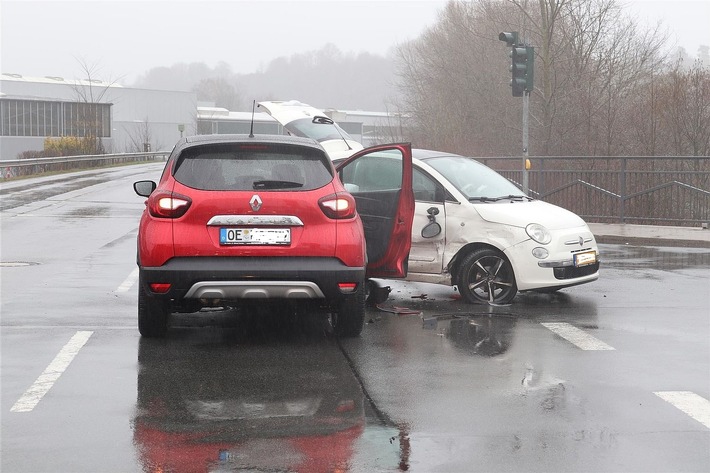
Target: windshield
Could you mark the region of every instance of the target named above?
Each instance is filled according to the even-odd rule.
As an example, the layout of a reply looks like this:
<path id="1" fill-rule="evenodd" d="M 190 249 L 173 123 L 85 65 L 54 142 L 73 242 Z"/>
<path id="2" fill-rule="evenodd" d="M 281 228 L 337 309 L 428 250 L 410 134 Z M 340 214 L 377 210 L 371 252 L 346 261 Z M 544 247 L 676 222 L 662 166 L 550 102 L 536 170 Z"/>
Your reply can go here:
<path id="1" fill-rule="evenodd" d="M 352 140 L 352 138 L 341 128 L 330 120 L 326 120 L 320 121 L 309 118 L 302 118 L 304 119 L 295 120 L 287 124 L 285 128 L 292 134 L 300 137 L 311 138 L 319 142 L 330 140 L 336 140 L 341 139 Z"/>
<path id="2" fill-rule="evenodd" d="M 523 196 L 524 194 L 519 188 L 495 171 L 471 158 L 456 156 L 444 156 L 429 159 L 425 161 L 445 177 L 451 184 L 470 200 L 482 200 L 513 196 Z"/>

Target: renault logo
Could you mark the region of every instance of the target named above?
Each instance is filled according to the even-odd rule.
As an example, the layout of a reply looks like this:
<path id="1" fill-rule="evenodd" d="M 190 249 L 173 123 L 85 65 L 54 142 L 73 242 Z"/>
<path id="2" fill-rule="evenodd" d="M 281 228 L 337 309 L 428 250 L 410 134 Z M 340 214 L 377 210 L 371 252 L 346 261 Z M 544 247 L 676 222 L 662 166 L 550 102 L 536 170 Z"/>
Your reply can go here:
<path id="1" fill-rule="evenodd" d="M 256 195 L 253 195 L 249 202 L 250 205 L 252 210 L 256 212 L 259 211 L 262 205 L 262 201 L 259 196 L 255 194 Z"/>

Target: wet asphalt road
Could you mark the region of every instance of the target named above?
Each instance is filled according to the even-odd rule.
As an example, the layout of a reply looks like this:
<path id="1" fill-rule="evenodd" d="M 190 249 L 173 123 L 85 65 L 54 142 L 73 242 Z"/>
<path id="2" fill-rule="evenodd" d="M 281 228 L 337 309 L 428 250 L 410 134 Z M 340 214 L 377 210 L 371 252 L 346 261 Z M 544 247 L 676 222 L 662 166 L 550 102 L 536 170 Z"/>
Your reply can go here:
<path id="1" fill-rule="evenodd" d="M 520 293 L 511 306 L 467 305 L 448 287 L 389 281 L 392 297 L 380 307 L 368 309 L 368 323 L 360 338 L 337 342 L 322 317 L 282 309 L 254 307 L 175 317 L 167 340 L 141 340 L 136 328 L 135 237 L 143 200 L 132 193 L 132 181 L 160 176 L 160 163 L 33 181 L 2 188 L 1 295 L 1 471 L 6 472 L 259 471 L 616 471 L 710 471 L 710 250 L 602 245 L 603 271 L 599 281 L 548 295 Z"/>

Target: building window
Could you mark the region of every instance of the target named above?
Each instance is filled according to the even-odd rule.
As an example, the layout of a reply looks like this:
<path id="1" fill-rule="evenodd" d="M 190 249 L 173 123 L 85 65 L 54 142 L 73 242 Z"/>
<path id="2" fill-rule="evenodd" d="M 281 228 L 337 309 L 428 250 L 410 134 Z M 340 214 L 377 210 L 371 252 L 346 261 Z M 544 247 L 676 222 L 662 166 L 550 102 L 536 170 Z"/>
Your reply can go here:
<path id="1" fill-rule="evenodd" d="M 107 137 L 111 136 L 110 104 L 102 103 L 84 103 L 5 99 L 0 99 L 0 136 L 46 137 L 51 136 L 84 136 Z"/>

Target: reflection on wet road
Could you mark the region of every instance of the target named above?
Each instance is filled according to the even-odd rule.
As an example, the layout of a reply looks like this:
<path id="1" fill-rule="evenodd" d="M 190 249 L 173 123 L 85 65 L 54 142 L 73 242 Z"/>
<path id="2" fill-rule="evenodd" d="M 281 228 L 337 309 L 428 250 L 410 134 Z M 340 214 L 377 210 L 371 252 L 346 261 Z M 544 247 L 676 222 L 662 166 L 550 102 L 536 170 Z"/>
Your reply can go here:
<path id="1" fill-rule="evenodd" d="M 335 340 L 325 335 L 324 319 L 295 314 L 254 309 L 252 321 L 246 321 L 233 311 L 215 312 L 211 323 L 202 319 L 199 328 L 185 316 L 181 327 L 172 330 L 167 340 L 140 340 L 138 356 L 138 394 L 133 425 L 135 446 L 146 471 L 335 471 L 355 468 L 359 471 L 394 470 L 402 462 L 401 431 L 380 418 L 368 403 L 359 381 Z M 240 322 L 233 328 L 224 328 L 236 320 Z M 355 455 L 363 451 L 369 452 L 366 457 Z"/>

